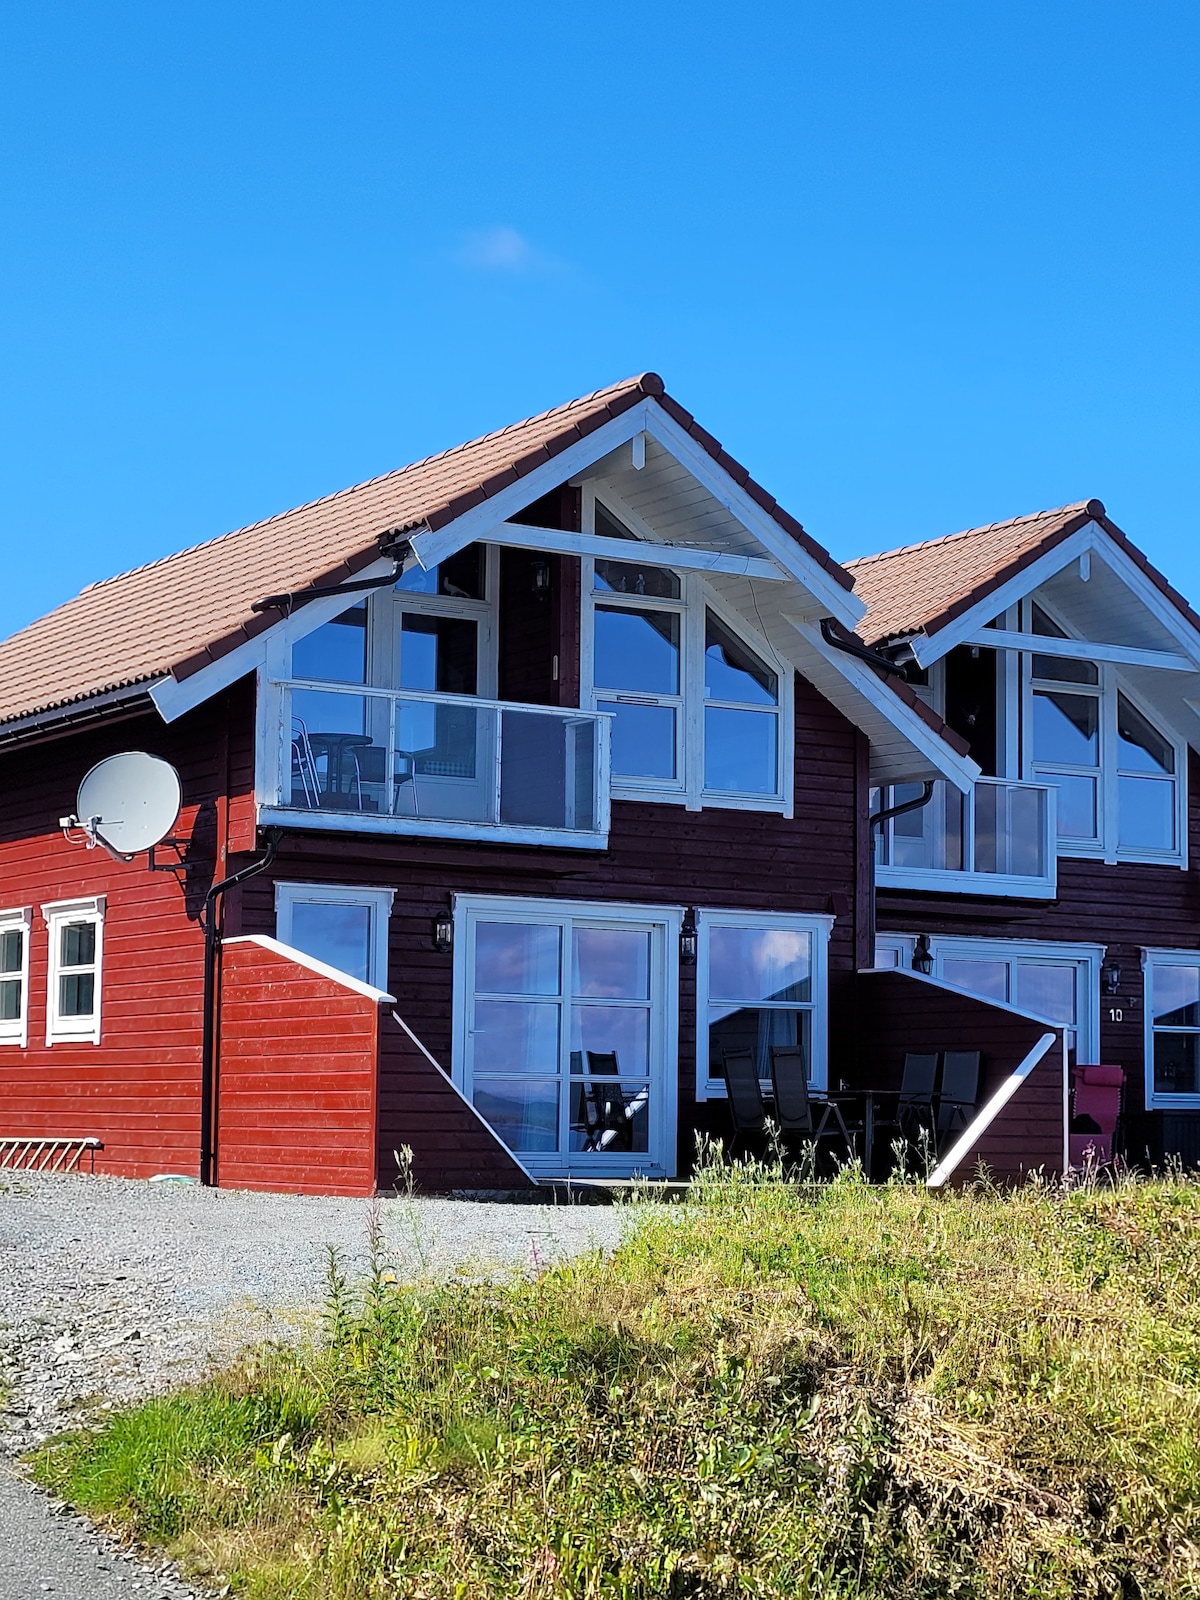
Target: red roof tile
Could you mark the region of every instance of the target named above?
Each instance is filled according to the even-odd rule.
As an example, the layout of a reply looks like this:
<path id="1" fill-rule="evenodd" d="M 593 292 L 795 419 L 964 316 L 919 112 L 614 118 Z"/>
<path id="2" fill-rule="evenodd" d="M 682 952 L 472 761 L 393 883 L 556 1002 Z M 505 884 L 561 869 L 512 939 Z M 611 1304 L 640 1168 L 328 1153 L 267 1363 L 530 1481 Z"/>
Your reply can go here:
<path id="1" fill-rule="evenodd" d="M 0 644 L 0 723 L 68 705 L 100 694 L 166 676 L 185 677 L 279 620 L 275 614 L 254 615 L 250 604 L 267 595 L 340 581 L 376 559 L 382 534 L 422 520 L 435 529 L 552 459 L 563 450 L 645 398 L 652 398 L 733 474 L 822 568 L 848 590 L 850 576 L 667 394 L 657 374 L 645 373 L 388 474 L 90 586 L 75 598 Z"/>

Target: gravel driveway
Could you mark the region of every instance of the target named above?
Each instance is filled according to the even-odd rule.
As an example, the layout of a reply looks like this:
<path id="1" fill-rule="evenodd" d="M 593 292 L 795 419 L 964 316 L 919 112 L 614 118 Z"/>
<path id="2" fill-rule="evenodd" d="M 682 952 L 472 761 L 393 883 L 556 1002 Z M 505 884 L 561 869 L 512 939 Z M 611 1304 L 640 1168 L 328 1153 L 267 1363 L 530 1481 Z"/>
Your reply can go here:
<path id="1" fill-rule="evenodd" d="M 319 1325 L 328 1244 L 337 1248 L 351 1272 L 364 1264 L 368 1201 L 256 1194 L 87 1176 L 53 1177 L 3 1172 L 0 1176 L 0 1405 L 0 1457 L 11 1457 L 69 1426 L 143 1394 L 182 1382 L 257 1340 L 301 1338 Z M 620 1208 L 389 1198 L 377 1203 L 391 1265 L 399 1278 L 423 1271 L 489 1274 L 513 1268 L 536 1269 L 564 1256 L 617 1244 L 625 1221 Z M 48 1593 L 91 1597 L 140 1588 L 149 1595 L 184 1592 L 118 1560 L 77 1521 L 52 1516 L 47 1503 L 5 1471 L 0 1459 L 0 1524 L 5 1560 L 0 1566 L 0 1600 Z M 87 1572 L 77 1577 L 81 1538 Z"/>

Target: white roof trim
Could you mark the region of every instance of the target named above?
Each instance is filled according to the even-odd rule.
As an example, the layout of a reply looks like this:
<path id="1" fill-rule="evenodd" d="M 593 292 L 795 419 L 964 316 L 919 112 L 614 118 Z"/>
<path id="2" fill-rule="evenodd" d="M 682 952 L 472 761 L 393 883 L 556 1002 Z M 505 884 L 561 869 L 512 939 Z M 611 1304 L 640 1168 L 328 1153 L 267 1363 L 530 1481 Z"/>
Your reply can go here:
<path id="1" fill-rule="evenodd" d="M 965 793 L 970 792 L 981 775 L 981 768 L 968 756 L 960 755 L 908 705 L 886 685 L 866 663 L 828 646 L 817 628 L 805 620 L 785 615 L 784 619 L 890 722 L 900 731 L 928 762 L 957 788 Z"/>
<path id="2" fill-rule="evenodd" d="M 239 935 L 222 940 L 223 947 L 241 944 L 253 944 L 284 958 L 378 1004 L 396 1005 L 395 997 L 347 974 L 311 956 L 272 937 L 263 935 Z"/>
<path id="3" fill-rule="evenodd" d="M 920 666 L 925 667 L 940 659 L 959 644 L 968 642 L 979 629 L 1013 604 L 1020 601 L 1084 554 L 1095 553 L 1172 635 L 1200 671 L 1200 634 L 1174 605 L 1095 521 L 1091 521 L 1005 582 L 988 591 L 974 606 L 931 635 L 918 633 L 911 637 L 911 647 Z"/>

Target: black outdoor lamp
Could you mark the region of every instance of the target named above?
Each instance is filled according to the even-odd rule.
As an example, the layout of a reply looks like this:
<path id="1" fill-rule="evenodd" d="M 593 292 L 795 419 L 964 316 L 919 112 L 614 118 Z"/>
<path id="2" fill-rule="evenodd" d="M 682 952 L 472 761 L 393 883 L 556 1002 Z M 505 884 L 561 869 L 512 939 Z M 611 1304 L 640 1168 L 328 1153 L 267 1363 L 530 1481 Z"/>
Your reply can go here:
<path id="1" fill-rule="evenodd" d="M 689 906 L 685 912 L 680 933 L 680 961 L 683 966 L 696 966 L 698 951 L 698 938 L 695 909 Z"/>
<path id="2" fill-rule="evenodd" d="M 550 565 L 549 561 L 543 558 L 536 558 L 531 562 L 532 582 L 532 593 L 539 598 L 546 598 L 549 594 L 551 584 Z"/>
<path id="3" fill-rule="evenodd" d="M 1121 987 L 1122 973 L 1120 965 L 1114 961 L 1107 961 L 1101 969 L 1101 981 L 1103 993 L 1109 996 L 1114 996 L 1120 993 Z"/>
<path id="4" fill-rule="evenodd" d="M 932 974 L 934 967 L 934 958 L 930 949 L 929 938 L 927 934 L 922 934 L 917 937 L 911 962 L 911 966 L 913 970 L 927 976 Z"/>
<path id="5" fill-rule="evenodd" d="M 453 947 L 453 919 L 451 911 L 448 909 L 436 915 L 433 922 L 433 935 L 432 939 L 433 947 L 438 953 L 449 953 Z"/>

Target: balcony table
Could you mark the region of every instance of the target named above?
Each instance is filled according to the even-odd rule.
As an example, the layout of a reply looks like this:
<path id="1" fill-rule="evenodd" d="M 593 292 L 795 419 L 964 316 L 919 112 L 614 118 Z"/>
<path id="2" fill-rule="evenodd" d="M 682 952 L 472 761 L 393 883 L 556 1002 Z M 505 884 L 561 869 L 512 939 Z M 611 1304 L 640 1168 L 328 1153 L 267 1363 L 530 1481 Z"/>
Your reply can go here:
<path id="1" fill-rule="evenodd" d="M 308 734 L 308 742 L 315 759 L 325 754 L 327 762 L 327 780 L 324 792 L 325 796 L 333 800 L 350 797 L 352 791 L 349 786 L 343 787 L 347 752 L 373 746 L 375 742 L 370 735 L 345 732 L 313 732 Z"/>

